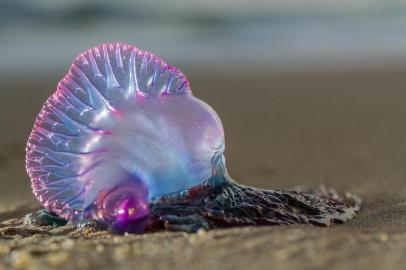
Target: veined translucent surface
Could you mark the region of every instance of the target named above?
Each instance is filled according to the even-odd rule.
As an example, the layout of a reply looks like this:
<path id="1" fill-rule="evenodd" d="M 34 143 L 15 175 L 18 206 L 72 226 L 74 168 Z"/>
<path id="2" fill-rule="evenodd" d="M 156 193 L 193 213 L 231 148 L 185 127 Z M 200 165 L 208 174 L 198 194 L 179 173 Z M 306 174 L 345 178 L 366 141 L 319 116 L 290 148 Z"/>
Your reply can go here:
<path id="1" fill-rule="evenodd" d="M 222 158 L 224 147 L 224 135 L 221 122 L 216 113 L 209 106 L 192 95 L 187 79 L 179 70 L 166 64 L 156 56 L 127 44 L 105 44 L 91 49 L 79 55 L 74 61 L 68 73 L 59 83 L 55 92 L 45 103 L 37 118 L 27 144 L 26 165 L 34 193 L 44 206 L 65 218 L 78 220 L 88 217 L 94 217 L 100 198 L 114 188 L 131 183 L 131 188 L 137 188 L 137 182 L 146 187 L 148 199 L 189 188 L 210 179 Z"/>

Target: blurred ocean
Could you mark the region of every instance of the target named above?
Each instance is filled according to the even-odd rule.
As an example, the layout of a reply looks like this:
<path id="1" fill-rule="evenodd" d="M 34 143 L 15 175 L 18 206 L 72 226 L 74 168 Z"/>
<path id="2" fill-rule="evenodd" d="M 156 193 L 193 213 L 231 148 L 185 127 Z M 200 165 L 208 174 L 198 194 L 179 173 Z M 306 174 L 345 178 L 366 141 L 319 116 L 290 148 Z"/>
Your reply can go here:
<path id="1" fill-rule="evenodd" d="M 266 69 L 282 71 L 310 69 L 359 68 L 381 66 L 406 66 L 406 0 L 387 0 L 383 1 L 361 0 L 356 1 L 298 0 L 293 1 L 273 0 L 230 1 L 224 0 L 189 1 L 185 0 L 161 1 L 132 1 L 128 0 L 114 1 L 65 1 L 43 0 L 32 1 L 16 0 L 0 0 L 0 75 L 23 73 L 37 73 L 46 74 L 51 71 L 66 71 L 73 57 L 87 48 L 106 41 L 120 41 L 134 44 L 141 48 L 151 51 L 167 60 L 170 64 L 202 72 L 217 71 L 227 72 Z"/>

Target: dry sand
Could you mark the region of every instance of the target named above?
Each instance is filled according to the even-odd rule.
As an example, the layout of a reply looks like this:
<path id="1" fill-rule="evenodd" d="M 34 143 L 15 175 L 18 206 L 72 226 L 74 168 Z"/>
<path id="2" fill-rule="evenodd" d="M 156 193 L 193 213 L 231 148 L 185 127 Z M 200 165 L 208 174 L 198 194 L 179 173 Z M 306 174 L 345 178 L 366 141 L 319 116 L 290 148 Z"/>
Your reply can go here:
<path id="1" fill-rule="evenodd" d="M 90 229 L 76 230 L 68 226 L 59 228 L 33 227 L 22 225 L 18 218 L 39 206 L 31 194 L 29 182 L 24 169 L 24 144 L 41 104 L 53 90 L 60 75 L 15 80 L 11 78 L 1 80 L 2 104 L 0 108 L 1 137 L 0 144 L 0 270 L 13 268 L 42 269 L 46 268 L 89 269 L 180 269 L 184 268 L 207 269 L 403 269 L 406 249 L 406 105 L 406 72 L 391 70 L 313 74 L 217 76 L 188 75 L 196 95 L 214 107 L 222 119 L 226 133 L 226 155 L 229 172 L 239 182 L 266 188 L 288 188 L 299 185 L 316 186 L 323 184 L 342 192 L 349 190 L 362 198 L 364 203 L 361 213 L 349 223 L 326 228 L 307 226 L 247 228 L 238 228 L 190 234 L 165 232 L 156 234 L 117 236 L 106 232 L 95 232 Z"/>

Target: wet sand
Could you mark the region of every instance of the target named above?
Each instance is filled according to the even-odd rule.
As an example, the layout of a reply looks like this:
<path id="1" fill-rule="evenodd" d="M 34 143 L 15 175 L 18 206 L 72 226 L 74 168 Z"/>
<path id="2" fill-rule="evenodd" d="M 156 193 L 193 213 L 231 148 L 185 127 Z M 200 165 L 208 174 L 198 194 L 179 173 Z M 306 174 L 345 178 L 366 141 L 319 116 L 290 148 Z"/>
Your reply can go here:
<path id="1" fill-rule="evenodd" d="M 406 105 L 406 72 L 399 70 L 366 71 L 302 74 L 273 74 L 226 76 L 187 74 L 196 95 L 214 107 L 222 119 L 226 134 L 226 152 L 227 166 L 231 176 L 241 183 L 267 188 L 289 188 L 300 185 L 315 187 L 322 185 L 334 188 L 340 192 L 351 191 L 363 199 L 361 214 L 347 224 L 324 228 L 309 226 L 242 228 L 212 231 L 198 234 L 164 233 L 141 235 L 117 236 L 104 232 L 95 232 L 89 229 L 77 230 L 69 227 L 53 228 L 26 227 L 17 218 L 39 206 L 31 194 L 28 178 L 24 169 L 24 146 L 35 116 L 44 100 L 53 90 L 61 74 L 51 76 L 20 79 L 1 78 L 2 104 L 0 108 L 0 229 L 0 269 L 19 268 L 42 269 L 46 267 L 77 269 L 121 267 L 125 269 L 185 268 L 206 269 L 267 269 L 271 266 L 280 269 L 383 269 L 398 269 L 403 267 L 403 256 L 406 251 Z"/>

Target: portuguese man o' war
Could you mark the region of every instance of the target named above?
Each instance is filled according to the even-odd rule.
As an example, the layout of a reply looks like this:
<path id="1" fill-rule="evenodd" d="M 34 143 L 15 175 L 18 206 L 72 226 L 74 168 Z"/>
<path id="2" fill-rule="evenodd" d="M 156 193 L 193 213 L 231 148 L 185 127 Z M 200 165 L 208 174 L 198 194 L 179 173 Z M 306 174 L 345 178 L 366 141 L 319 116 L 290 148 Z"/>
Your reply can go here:
<path id="1" fill-rule="evenodd" d="M 27 143 L 26 156 L 26 169 L 31 179 L 33 193 L 47 210 L 32 215 L 36 221 L 68 220 L 75 223 L 95 221 L 119 232 L 141 232 L 165 229 L 186 231 L 248 225 L 298 224 L 303 223 L 322 225 L 345 222 L 353 217 L 359 210 L 359 201 L 354 197 L 343 199 L 333 192 L 305 190 L 279 191 L 258 189 L 241 185 L 230 178 L 225 167 L 224 150 L 224 131 L 219 117 L 211 107 L 193 95 L 187 79 L 177 68 L 170 66 L 154 55 L 128 44 L 116 43 L 97 46 L 82 53 L 73 62 L 68 73 L 59 83 L 55 92 L 45 103 L 37 118 Z"/>

